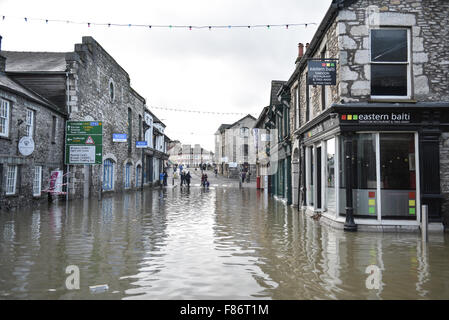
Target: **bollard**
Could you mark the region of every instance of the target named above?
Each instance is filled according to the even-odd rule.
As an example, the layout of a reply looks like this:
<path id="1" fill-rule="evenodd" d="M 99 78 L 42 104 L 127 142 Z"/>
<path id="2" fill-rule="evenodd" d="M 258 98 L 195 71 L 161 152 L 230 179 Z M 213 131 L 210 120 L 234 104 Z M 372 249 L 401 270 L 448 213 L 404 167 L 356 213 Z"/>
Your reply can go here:
<path id="1" fill-rule="evenodd" d="M 422 205 L 421 224 L 422 241 L 424 242 L 428 242 L 428 206 L 426 205 Z"/>

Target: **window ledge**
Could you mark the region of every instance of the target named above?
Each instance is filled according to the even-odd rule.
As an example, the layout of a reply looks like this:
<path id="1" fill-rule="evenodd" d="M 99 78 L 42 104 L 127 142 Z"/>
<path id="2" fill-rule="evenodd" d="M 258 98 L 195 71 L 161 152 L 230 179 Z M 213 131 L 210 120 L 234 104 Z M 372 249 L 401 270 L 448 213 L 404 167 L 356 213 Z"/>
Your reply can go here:
<path id="1" fill-rule="evenodd" d="M 0 139 L 11 141 L 13 140 L 9 137 L 5 136 L 0 136 Z"/>
<path id="2" fill-rule="evenodd" d="M 383 99 L 373 98 L 368 100 L 369 103 L 417 103 L 417 101 L 413 99 Z"/>

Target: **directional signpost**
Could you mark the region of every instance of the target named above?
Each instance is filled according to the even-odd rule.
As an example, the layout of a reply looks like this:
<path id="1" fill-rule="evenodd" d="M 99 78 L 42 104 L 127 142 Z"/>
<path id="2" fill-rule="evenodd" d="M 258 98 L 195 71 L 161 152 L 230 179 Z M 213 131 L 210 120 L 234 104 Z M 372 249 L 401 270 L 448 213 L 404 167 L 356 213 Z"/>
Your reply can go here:
<path id="1" fill-rule="evenodd" d="M 69 165 L 80 164 L 102 164 L 102 139 L 103 127 L 101 121 L 67 121 L 66 132 L 65 163 Z"/>

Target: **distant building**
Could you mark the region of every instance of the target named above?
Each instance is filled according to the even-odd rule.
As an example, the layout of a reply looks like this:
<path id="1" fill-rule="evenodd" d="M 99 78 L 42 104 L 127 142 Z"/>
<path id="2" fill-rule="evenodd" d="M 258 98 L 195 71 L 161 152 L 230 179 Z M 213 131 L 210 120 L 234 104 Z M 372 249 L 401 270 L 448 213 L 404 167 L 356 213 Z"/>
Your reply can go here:
<path id="1" fill-rule="evenodd" d="M 220 126 L 215 134 L 215 149 L 218 154 L 215 159 L 218 165 L 220 173 L 228 177 L 238 177 L 240 171 L 244 170 L 250 172 L 254 177 L 256 170 L 254 135 L 252 129 L 256 121 L 254 117 L 248 114 L 248 115 L 242 118 L 234 123 L 229 125 L 225 124 L 220 125 Z"/>
<path id="2" fill-rule="evenodd" d="M 202 148 L 200 144 L 196 144 L 192 147 L 191 145 L 187 144 L 182 144 L 178 141 L 175 141 L 171 147 L 169 151 L 169 158 L 170 162 L 180 165 L 182 164 L 191 168 L 199 168 L 200 164 L 213 165 L 214 161 L 214 156 L 213 152 L 207 151 L 206 149 Z"/>

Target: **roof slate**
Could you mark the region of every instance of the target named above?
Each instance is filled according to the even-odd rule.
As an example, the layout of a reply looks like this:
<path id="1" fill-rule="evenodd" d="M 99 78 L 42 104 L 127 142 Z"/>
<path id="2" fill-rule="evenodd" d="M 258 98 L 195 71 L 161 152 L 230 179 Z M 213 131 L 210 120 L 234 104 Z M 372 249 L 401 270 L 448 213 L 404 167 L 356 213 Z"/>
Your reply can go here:
<path id="1" fill-rule="evenodd" d="M 6 61 L 6 72 L 62 72 L 66 71 L 66 52 L 29 52 L 7 51 L 1 51 L 2 55 L 7 58 Z"/>
<path id="2" fill-rule="evenodd" d="M 8 89 L 25 97 L 34 101 L 53 108 L 57 108 L 57 107 L 47 101 L 46 100 L 35 93 L 28 89 L 27 89 L 16 82 L 3 73 L 0 73 L 0 87 L 2 87 L 8 90 Z"/>
<path id="3" fill-rule="evenodd" d="M 270 105 L 275 105 L 279 103 L 277 96 L 277 94 L 282 86 L 283 85 L 287 82 L 286 81 L 274 80 L 272 80 L 271 86 L 270 101 Z"/>

